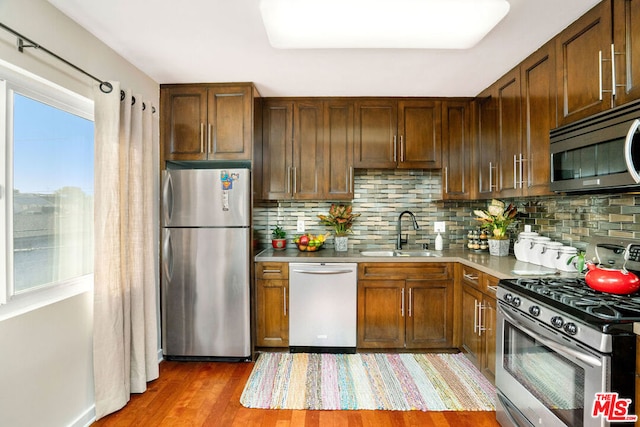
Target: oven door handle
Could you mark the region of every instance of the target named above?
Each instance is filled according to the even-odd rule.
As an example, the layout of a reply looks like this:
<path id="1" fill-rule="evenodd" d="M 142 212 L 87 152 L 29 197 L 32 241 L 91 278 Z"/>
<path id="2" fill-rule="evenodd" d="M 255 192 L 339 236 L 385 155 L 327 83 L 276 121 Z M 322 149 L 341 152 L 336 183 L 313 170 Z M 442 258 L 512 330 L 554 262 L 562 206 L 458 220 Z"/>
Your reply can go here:
<path id="1" fill-rule="evenodd" d="M 533 338 L 550 348 L 558 353 L 574 357 L 579 360 L 593 367 L 601 367 L 602 363 L 598 358 L 590 356 L 570 348 L 567 348 L 560 345 L 549 339 L 545 338 L 529 329 L 524 326 L 503 309 L 499 311 L 509 320 Z"/>

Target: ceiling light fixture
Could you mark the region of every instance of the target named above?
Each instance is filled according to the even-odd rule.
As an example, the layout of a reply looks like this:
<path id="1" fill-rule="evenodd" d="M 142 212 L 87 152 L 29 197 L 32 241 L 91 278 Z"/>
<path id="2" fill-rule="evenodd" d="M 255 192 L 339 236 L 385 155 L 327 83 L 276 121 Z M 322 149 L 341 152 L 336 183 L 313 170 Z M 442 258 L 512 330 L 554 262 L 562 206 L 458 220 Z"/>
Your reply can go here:
<path id="1" fill-rule="evenodd" d="M 272 47 L 283 49 L 322 48 L 403 48 L 426 49 L 468 49 L 476 44 L 505 17 L 511 7 L 506 0 L 260 0 L 260 12 Z"/>

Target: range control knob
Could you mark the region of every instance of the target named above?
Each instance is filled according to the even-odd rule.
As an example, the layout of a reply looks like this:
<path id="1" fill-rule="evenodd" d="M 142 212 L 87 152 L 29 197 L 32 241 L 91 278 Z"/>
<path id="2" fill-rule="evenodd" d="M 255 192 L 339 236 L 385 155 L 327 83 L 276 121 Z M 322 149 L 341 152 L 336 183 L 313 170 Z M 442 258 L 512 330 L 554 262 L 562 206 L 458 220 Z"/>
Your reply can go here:
<path id="1" fill-rule="evenodd" d="M 551 318 L 551 325 L 559 329 L 560 327 L 561 329 L 564 324 L 564 320 L 559 316 L 555 316 Z"/>
<path id="2" fill-rule="evenodd" d="M 571 335 L 573 335 L 577 334 L 578 330 L 577 325 L 571 322 L 569 322 L 565 324 L 564 327 L 565 332 Z"/>
<path id="3" fill-rule="evenodd" d="M 529 306 L 529 313 L 535 317 L 538 317 L 540 314 L 540 310 L 539 306 Z"/>
<path id="4" fill-rule="evenodd" d="M 507 303 L 511 303 L 513 299 L 514 298 L 512 294 L 508 293 L 504 295 L 504 299 Z"/>
<path id="5" fill-rule="evenodd" d="M 521 299 L 517 296 L 512 299 L 511 304 L 515 307 L 519 307 L 521 304 Z"/>

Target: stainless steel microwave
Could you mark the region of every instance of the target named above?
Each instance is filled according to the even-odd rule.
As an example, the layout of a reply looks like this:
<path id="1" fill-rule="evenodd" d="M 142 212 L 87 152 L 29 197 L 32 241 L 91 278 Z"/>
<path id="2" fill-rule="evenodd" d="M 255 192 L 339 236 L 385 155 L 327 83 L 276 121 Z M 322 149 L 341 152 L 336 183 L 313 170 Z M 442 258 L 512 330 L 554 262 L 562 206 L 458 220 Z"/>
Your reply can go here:
<path id="1" fill-rule="evenodd" d="M 550 131 L 551 178 L 550 189 L 555 192 L 590 192 L 612 190 L 631 190 L 635 187 L 640 188 L 640 101 L 618 107 L 565 126 Z"/>

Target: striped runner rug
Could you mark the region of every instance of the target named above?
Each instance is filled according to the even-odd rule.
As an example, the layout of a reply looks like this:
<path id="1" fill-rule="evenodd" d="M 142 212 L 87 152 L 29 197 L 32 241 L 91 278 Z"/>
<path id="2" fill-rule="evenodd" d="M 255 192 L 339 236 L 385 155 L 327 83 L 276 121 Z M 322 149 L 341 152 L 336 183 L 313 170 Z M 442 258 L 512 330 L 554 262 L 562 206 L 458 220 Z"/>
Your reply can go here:
<path id="1" fill-rule="evenodd" d="M 362 354 L 261 353 L 243 391 L 240 402 L 244 407 L 268 409 L 349 410 L 378 410 L 467 411 L 495 411 L 495 388 L 463 354 L 384 354 L 380 353 Z"/>

